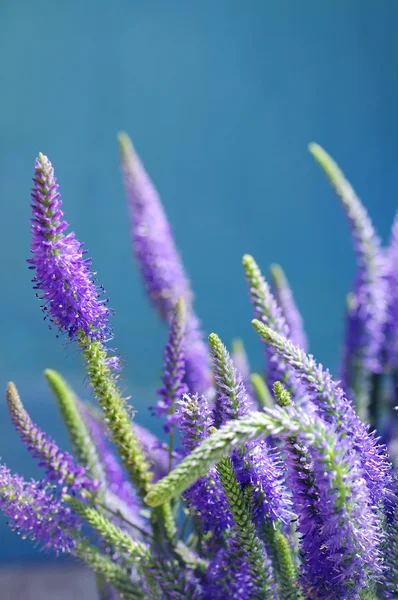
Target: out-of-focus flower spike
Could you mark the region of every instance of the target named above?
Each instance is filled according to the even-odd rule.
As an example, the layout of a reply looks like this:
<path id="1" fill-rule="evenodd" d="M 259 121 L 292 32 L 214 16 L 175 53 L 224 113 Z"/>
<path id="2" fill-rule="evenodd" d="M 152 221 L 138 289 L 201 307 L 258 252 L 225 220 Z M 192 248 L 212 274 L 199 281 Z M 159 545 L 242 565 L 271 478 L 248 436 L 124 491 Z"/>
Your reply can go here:
<path id="1" fill-rule="evenodd" d="M 323 417 L 335 427 L 337 431 L 351 440 L 362 468 L 364 476 L 368 486 L 372 502 L 377 505 L 391 495 L 391 466 L 387 458 L 385 448 L 379 444 L 373 433 L 369 433 L 369 427 L 360 420 L 351 404 L 344 394 L 343 390 L 333 380 L 328 370 L 324 370 L 322 366 L 317 364 L 311 355 L 306 355 L 299 347 L 295 346 L 288 340 L 259 321 L 254 319 L 253 326 L 265 342 L 272 347 L 274 352 L 287 362 L 311 397 L 314 404 Z"/>
<path id="2" fill-rule="evenodd" d="M 79 401 L 79 411 L 85 424 L 88 437 L 95 448 L 97 454 L 100 458 L 102 471 L 104 475 L 106 490 L 111 492 L 113 498 L 109 498 L 109 494 L 105 493 L 105 503 L 111 500 L 112 504 L 116 502 L 123 504 L 127 507 L 130 513 L 138 513 L 139 510 L 135 491 L 132 485 L 128 479 L 124 470 L 119 463 L 107 438 L 106 431 L 99 416 L 95 417 L 89 407 L 83 402 Z"/>
<path id="3" fill-rule="evenodd" d="M 244 345 L 242 340 L 238 339 L 234 339 L 232 345 L 232 356 L 233 362 L 237 370 L 242 377 L 245 388 L 248 395 L 253 400 L 254 394 L 251 379 L 250 367 L 248 359 Z"/>
<path id="4" fill-rule="evenodd" d="M 110 585 L 103 576 L 97 574 L 95 577 L 97 593 L 98 595 L 98 600 L 121 600 L 120 596 L 114 587 Z"/>
<path id="5" fill-rule="evenodd" d="M 252 373 L 250 377 L 254 392 L 258 402 L 261 408 L 274 408 L 274 402 L 272 396 L 264 379 L 260 374 L 256 373 Z"/>
<path id="6" fill-rule="evenodd" d="M 0 511 L 7 517 L 9 527 L 21 535 L 39 543 L 43 548 L 52 550 L 57 553 L 68 553 L 73 552 L 80 534 L 81 522 L 64 503 L 52 495 L 50 486 L 46 483 L 33 480 L 26 481 L 18 475 L 12 475 L 5 465 L 0 465 Z"/>
<path id="7" fill-rule="evenodd" d="M 384 340 L 384 332 L 387 316 L 387 293 L 385 275 L 385 262 L 380 240 L 376 234 L 366 211 L 353 189 L 336 163 L 318 144 L 312 143 L 309 147 L 310 152 L 323 169 L 340 200 L 351 226 L 357 259 L 357 271 L 354 291 L 356 302 L 356 307 L 349 315 L 347 326 L 345 355 L 343 361 L 343 374 L 342 383 L 343 389 L 355 391 L 355 382 L 352 378 L 358 371 L 358 363 L 363 365 L 363 368 L 372 373 L 381 371 L 381 353 Z"/>
<path id="8" fill-rule="evenodd" d="M 184 299 L 180 298 L 177 303 L 176 308 L 171 320 L 168 340 L 164 354 L 163 375 L 163 387 L 157 392 L 161 397 L 154 410 L 158 415 L 167 415 L 164 429 L 169 435 L 169 445 L 168 449 L 169 459 L 169 471 L 172 465 L 174 446 L 174 437 L 175 407 L 177 402 L 188 392 L 188 388 L 184 380 L 185 372 L 184 351 L 183 346 L 186 315 Z"/>
<path id="9" fill-rule="evenodd" d="M 398 370 L 398 211 L 394 220 L 391 235 L 390 244 L 386 254 L 386 266 L 387 288 L 388 295 L 387 318 L 385 333 L 385 343 L 383 356 L 384 360 L 384 366 L 387 371 Z"/>
<path id="10" fill-rule="evenodd" d="M 38 428 L 32 421 L 22 403 L 14 383 L 9 383 L 7 387 L 7 402 L 12 421 L 22 440 L 34 457 L 40 460 L 40 466 L 45 467 L 48 479 L 57 483 L 57 484 L 66 486 L 73 492 L 83 494 L 85 493 L 94 494 L 98 491 L 99 482 L 89 477 L 87 469 L 81 466 L 75 465 L 73 458 L 68 452 L 61 451 L 54 441 Z"/>
<path id="11" fill-rule="evenodd" d="M 303 321 L 294 299 L 292 291 L 283 269 L 279 265 L 275 264 L 271 266 L 271 273 L 274 292 L 276 300 L 282 311 L 286 321 L 289 331 L 289 336 L 293 343 L 299 346 L 305 351 L 307 350 L 307 338 L 304 330 Z"/>
<path id="12" fill-rule="evenodd" d="M 47 157 L 40 152 L 35 167 L 34 186 L 32 190 L 32 202 L 33 216 L 31 228 L 32 237 L 31 250 L 33 257 L 27 261 L 36 272 L 33 280 L 34 288 L 42 291 L 43 310 L 45 314 L 59 329 L 63 333 L 67 333 L 70 339 L 75 340 L 79 331 L 92 340 L 107 341 L 112 335 L 109 325 L 109 310 L 101 297 L 103 292 L 102 288 L 98 288 L 93 281 L 93 276 L 90 270 L 91 260 L 84 257 L 83 245 L 78 242 L 73 233 L 65 234 L 68 224 L 63 218 L 62 205 L 52 165 Z"/>
<path id="13" fill-rule="evenodd" d="M 147 461 L 150 465 L 153 475 L 154 482 L 168 473 L 168 461 L 167 452 L 157 437 L 147 429 L 133 421 L 132 426 L 134 433 L 144 452 Z M 105 423 L 99 410 L 91 404 L 85 402 L 80 404 L 80 408 L 89 428 L 91 434 L 100 454 L 107 455 L 106 448 L 109 452 L 110 448 L 108 440 L 112 436 Z"/>
<path id="14" fill-rule="evenodd" d="M 253 257 L 246 254 L 243 258 L 243 265 L 247 282 L 249 287 L 249 294 L 254 309 L 255 317 L 266 325 L 272 328 L 285 337 L 289 337 L 289 329 L 281 308 L 277 303 L 272 294 L 270 289 Z M 271 389 L 275 381 L 282 381 L 292 394 L 297 390 L 296 379 L 291 372 L 284 361 L 279 358 L 272 350 L 266 347 L 267 367 L 267 383 Z"/>
<path id="15" fill-rule="evenodd" d="M 187 308 L 187 317 L 185 342 L 186 379 L 191 392 L 205 393 L 210 387 L 211 383 L 207 348 L 200 330 L 200 324 L 192 309 L 193 295 L 172 235 L 171 229 L 156 189 L 147 174 L 127 134 L 121 132 L 118 137 L 125 188 L 129 207 L 133 245 L 138 264 L 149 296 L 163 319 L 171 319 L 178 298 L 184 298 Z"/>
<path id="16" fill-rule="evenodd" d="M 68 432 L 75 456 L 80 464 L 87 468 L 88 473 L 94 478 L 103 483 L 105 480 L 105 474 L 98 451 L 92 439 L 83 417 L 79 409 L 79 403 L 75 394 L 60 374 L 53 370 L 47 369 L 44 373 L 46 379 L 57 401 L 60 412 L 62 416 Z"/>

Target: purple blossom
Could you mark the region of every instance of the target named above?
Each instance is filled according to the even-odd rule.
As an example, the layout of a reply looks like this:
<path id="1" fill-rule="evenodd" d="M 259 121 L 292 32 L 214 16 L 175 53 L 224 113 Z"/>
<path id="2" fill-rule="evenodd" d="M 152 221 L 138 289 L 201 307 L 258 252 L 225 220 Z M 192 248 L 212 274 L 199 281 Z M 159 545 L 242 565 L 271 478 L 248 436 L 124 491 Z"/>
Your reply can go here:
<path id="1" fill-rule="evenodd" d="M 298 347 L 293 345 L 290 341 L 268 328 L 263 328 L 259 321 L 253 321 L 254 326 L 266 342 L 271 345 L 275 353 L 289 365 L 299 379 L 304 389 L 310 396 L 320 415 L 329 423 L 344 437 L 348 437 L 356 453 L 369 489 L 371 501 L 376 505 L 391 496 L 391 466 L 387 458 L 385 447 L 379 444 L 374 432 L 369 432 L 369 425 L 364 424 L 357 415 L 352 405 L 340 387 L 332 378 L 328 370 L 324 370 L 321 364 L 317 364 L 311 355 L 307 355 Z"/>
<path id="2" fill-rule="evenodd" d="M 202 599 L 201 587 L 198 580 L 190 570 L 181 570 L 175 562 L 157 557 L 149 566 L 148 570 L 158 585 L 161 591 L 161 598 L 165 600 L 197 600 Z"/>
<path id="3" fill-rule="evenodd" d="M 81 526 L 80 520 L 58 499 L 51 495 L 51 489 L 47 483 L 33 480 L 28 482 L 18 475 L 12 475 L 5 465 L 0 465 L 0 509 L 7 518 L 9 527 L 21 535 L 39 543 L 46 549 L 50 549 L 58 553 L 73 552 L 76 537 Z"/>
<path id="4" fill-rule="evenodd" d="M 311 451 L 314 461 L 315 478 L 319 492 L 318 513 L 312 524 L 311 530 L 304 542 L 305 559 L 302 574 L 303 589 L 309 597 L 326 598 L 336 597 L 349 600 L 356 597 L 360 589 L 365 588 L 369 583 L 369 567 L 374 578 L 382 573 L 380 551 L 381 536 L 380 522 L 376 516 L 377 512 L 371 502 L 364 478 L 355 452 L 351 450 L 349 440 L 340 440 L 335 450 L 336 455 L 341 456 L 350 466 L 345 475 L 343 485 L 348 489 L 344 502 L 336 498 L 336 478 L 340 475 L 325 468 L 325 459 L 314 451 Z"/>
<path id="5" fill-rule="evenodd" d="M 250 572 L 250 569 L 236 541 L 232 539 L 227 546 L 220 549 L 211 561 L 207 570 L 206 577 L 206 581 L 203 591 L 203 600 L 224 600 L 227 598 L 235 599 L 242 598 L 253 598 L 256 591 L 253 585 L 253 579 Z M 268 567 L 271 567 L 269 559 L 265 557 Z"/>
<path id="6" fill-rule="evenodd" d="M 312 520 L 312 526 L 308 529 L 304 549 L 303 586 L 309 598 L 329 599 L 334 597 L 344 599 L 357 598 L 358 591 L 370 583 L 374 577 L 380 575 L 382 568 L 380 546 L 382 539 L 381 516 L 371 498 L 358 455 L 353 446 L 352 438 L 336 432 L 333 425 L 327 424 L 318 416 L 305 414 L 291 406 L 286 408 L 265 409 L 268 413 L 281 422 L 284 433 L 282 438 L 287 440 L 297 434 L 297 440 L 309 450 L 319 500 L 313 499 L 319 517 Z"/>
<path id="7" fill-rule="evenodd" d="M 184 381 L 185 367 L 183 345 L 184 332 L 185 326 L 185 306 L 182 298 L 178 301 L 176 309 L 171 319 L 169 336 L 164 355 L 163 376 L 163 386 L 158 392 L 161 397 L 154 410 L 159 415 L 168 415 L 164 431 L 169 432 L 171 428 L 174 415 L 175 405 L 189 389 Z"/>
<path id="8" fill-rule="evenodd" d="M 294 299 L 293 294 L 288 281 L 282 269 L 279 265 L 272 265 L 271 270 L 275 298 L 284 316 L 289 332 L 289 337 L 294 344 L 300 346 L 305 352 L 307 349 L 308 341 L 303 326 L 303 321 Z"/>
<path id="9" fill-rule="evenodd" d="M 108 320 L 110 312 L 101 296 L 104 290 L 95 285 L 90 270 L 91 260 L 83 257 L 87 252 L 76 239 L 74 233 L 64 234 L 69 225 L 63 218 L 60 196 L 53 168 L 47 157 L 40 153 L 36 161 L 34 183 L 32 191 L 32 201 L 33 216 L 31 228 L 32 237 L 31 250 L 33 257 L 28 260 L 31 269 L 37 270 L 33 280 L 35 290 L 42 290 L 43 311 L 62 333 L 66 332 L 70 339 L 75 339 L 80 332 L 92 339 L 107 341 L 111 336 Z"/>
<path id="10" fill-rule="evenodd" d="M 25 409 L 20 399 L 14 384 L 10 383 L 7 388 L 7 401 L 12 421 L 22 440 L 34 457 L 39 459 L 39 466 L 45 467 L 48 480 L 53 481 L 62 486 L 67 486 L 71 492 L 79 493 L 85 490 L 89 492 L 94 493 L 98 490 L 99 482 L 90 478 L 86 468 L 75 464 L 73 457 L 67 452 L 62 451 L 53 440 L 38 428 L 32 421 Z"/>
<path id="11" fill-rule="evenodd" d="M 185 497 L 192 513 L 198 517 L 198 525 L 204 533 L 212 532 L 213 537 L 211 541 L 213 548 L 233 526 L 233 521 L 226 497 L 215 468 L 209 470 L 208 476 L 200 479 L 187 490 Z M 186 394 L 177 406 L 177 421 L 182 437 L 182 442 L 186 451 L 190 452 L 208 437 L 212 419 L 212 412 L 204 396 L 190 396 Z"/>
<path id="12" fill-rule="evenodd" d="M 186 379 L 191 392 L 205 393 L 211 385 L 207 350 L 200 328 L 200 324 L 192 309 L 192 292 L 173 239 L 172 232 L 157 192 L 146 172 L 127 135 L 122 133 L 119 137 L 121 153 L 121 160 L 125 186 L 129 209 L 134 250 L 147 292 L 163 319 L 170 319 L 179 298 L 184 298 L 187 308 L 185 343 Z"/>
<path id="13" fill-rule="evenodd" d="M 264 524 L 268 522 L 287 524 L 292 519 L 291 503 L 284 479 L 284 469 L 278 452 L 270 446 L 267 441 L 263 440 L 246 445 L 243 453 L 234 452 L 232 459 L 237 478 L 243 489 L 251 489 L 252 497 L 252 513 L 253 519 L 258 528 L 259 532 L 263 531 Z"/>

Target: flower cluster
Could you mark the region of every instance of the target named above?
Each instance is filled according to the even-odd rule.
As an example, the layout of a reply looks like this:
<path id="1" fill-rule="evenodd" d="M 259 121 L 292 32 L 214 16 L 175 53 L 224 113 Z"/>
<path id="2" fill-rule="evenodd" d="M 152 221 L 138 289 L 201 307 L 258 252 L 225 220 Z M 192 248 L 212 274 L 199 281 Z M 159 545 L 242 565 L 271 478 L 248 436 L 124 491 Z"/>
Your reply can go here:
<path id="1" fill-rule="evenodd" d="M 307 353 L 308 342 L 302 319 L 284 271 L 274 264 L 270 286 L 252 256 L 243 256 L 244 272 L 254 313 L 253 327 L 264 343 L 266 362 L 263 375 L 252 373 L 242 342 L 235 339 L 231 353 L 214 332 L 206 345 L 193 305 L 193 295 L 159 197 L 126 134 L 119 135 L 123 173 L 131 219 L 134 250 L 149 298 L 169 327 L 158 399 L 152 409 L 153 416 L 163 418 L 168 441 L 161 440 L 133 421 L 133 412 L 119 386 L 120 360 L 105 347 L 111 335 L 110 312 L 90 270 L 91 263 L 63 217 L 58 187 L 50 161 L 40 153 L 35 166 L 30 268 L 35 269 L 34 286 L 53 325 L 79 347 L 98 408 L 79 400 L 61 376 L 50 369 L 44 373 L 64 419 L 76 459 L 58 447 L 30 418 L 13 383 L 7 387 L 7 403 L 13 425 L 31 453 L 45 469 L 45 482 L 26 481 L 0 464 L 0 508 L 14 531 L 56 553 L 69 552 L 96 572 L 100 597 L 152 600 L 333 600 L 392 600 L 398 598 L 398 509 L 396 475 L 398 438 L 394 408 L 397 402 L 398 360 L 398 218 L 394 222 L 389 249 L 383 249 L 364 207 L 333 160 L 315 143 L 309 149 L 325 171 L 344 208 L 352 230 L 358 273 L 348 301 L 346 335 L 341 382 Z"/>

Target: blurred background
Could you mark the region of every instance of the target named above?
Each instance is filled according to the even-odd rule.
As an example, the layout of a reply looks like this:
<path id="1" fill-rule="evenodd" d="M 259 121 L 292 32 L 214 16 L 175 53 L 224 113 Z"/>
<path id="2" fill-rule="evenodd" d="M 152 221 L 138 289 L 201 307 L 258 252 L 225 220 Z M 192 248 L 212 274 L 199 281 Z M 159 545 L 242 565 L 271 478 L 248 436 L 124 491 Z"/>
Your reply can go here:
<path id="1" fill-rule="evenodd" d="M 123 385 L 132 395 L 139 422 L 159 431 L 160 427 L 148 413 L 158 386 L 166 331 L 147 301 L 131 252 L 127 215 L 118 162 L 116 135 L 119 130 L 127 130 L 159 190 L 196 294 L 196 308 L 206 332 L 216 331 L 228 345 L 236 335 L 244 340 L 253 369 L 262 370 L 262 348 L 250 325 L 251 312 L 241 266 L 241 255 L 251 252 L 266 273 L 270 263 L 278 262 L 285 268 L 304 318 L 312 352 L 335 372 L 339 360 L 345 298 L 354 274 L 354 258 L 349 230 L 340 206 L 306 148 L 312 139 L 325 147 L 338 161 L 368 209 L 379 233 L 386 242 L 398 200 L 398 39 L 397 35 L 398 3 L 391 0 L 337 0 L 321 3 L 314 0 L 223 0 L 181 1 L 95 0 L 55 2 L 48 0 L 1 0 L 0 5 L 0 100 L 1 306 L 0 387 L 14 379 L 33 418 L 66 448 L 69 444 L 41 372 L 48 367 L 62 371 L 82 397 L 89 397 L 80 358 L 74 349 L 47 327 L 31 286 L 26 260 L 29 256 L 30 188 L 36 154 L 42 150 L 54 164 L 67 218 L 80 241 L 85 241 L 100 282 L 105 286 L 114 310 L 115 345 L 125 362 Z M 0 404 L 0 455 L 10 468 L 26 476 L 39 474 L 11 426 L 4 402 Z M 13 534 L 0 521 L 0 562 L 9 563 L 53 560 Z"/>

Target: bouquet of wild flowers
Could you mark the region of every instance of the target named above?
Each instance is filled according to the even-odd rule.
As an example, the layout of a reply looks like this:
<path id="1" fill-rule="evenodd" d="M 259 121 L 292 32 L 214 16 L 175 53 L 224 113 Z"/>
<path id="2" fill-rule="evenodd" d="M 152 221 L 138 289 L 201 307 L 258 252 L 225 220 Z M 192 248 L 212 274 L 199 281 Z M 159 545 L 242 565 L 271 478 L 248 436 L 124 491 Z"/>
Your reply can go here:
<path id="1" fill-rule="evenodd" d="M 153 599 L 273 599 L 398 598 L 398 517 L 395 475 L 386 450 L 395 457 L 394 432 L 398 369 L 398 218 L 394 226 L 389 250 L 383 250 L 364 208 L 336 165 L 320 147 L 311 145 L 311 152 L 324 169 L 340 199 L 350 221 L 358 262 L 356 282 L 347 302 L 345 353 L 339 382 L 306 352 L 307 340 L 287 281 L 280 267 L 272 267 L 272 291 L 251 256 L 242 259 L 255 318 L 252 325 L 264 342 L 266 358 L 265 377 L 250 373 L 242 345 L 236 342 L 231 355 L 214 332 L 205 344 L 193 306 L 192 293 L 158 196 L 127 136 L 120 135 L 121 160 L 131 216 L 133 244 L 149 297 L 170 329 L 164 356 L 163 384 L 153 414 L 162 418 L 170 442 L 163 444 L 148 431 L 136 425 L 118 383 L 120 359 L 107 345 L 112 337 L 109 308 L 93 278 L 83 245 L 67 230 L 52 164 L 42 153 L 37 159 L 32 194 L 32 257 L 28 260 L 46 317 L 72 342 L 78 344 L 98 407 L 80 401 L 59 374 L 48 369 L 45 373 L 69 432 L 76 458 L 63 451 L 30 419 L 12 382 L 6 389 L 11 418 L 24 443 L 46 471 L 44 481 L 28 481 L 0 466 L 0 505 L 12 529 L 51 550 L 75 555 L 96 572 L 100 598 Z"/>

